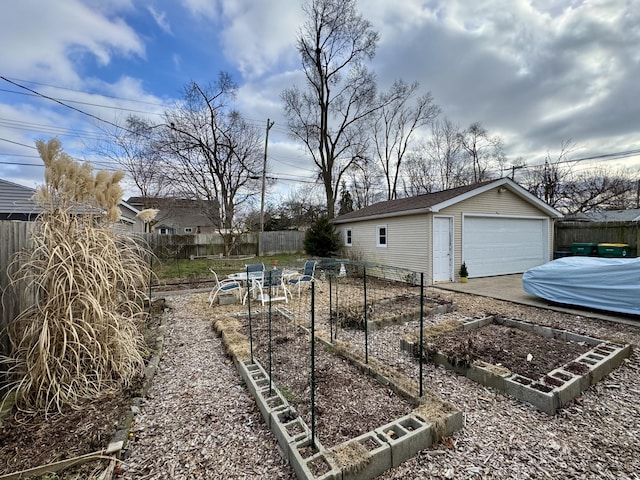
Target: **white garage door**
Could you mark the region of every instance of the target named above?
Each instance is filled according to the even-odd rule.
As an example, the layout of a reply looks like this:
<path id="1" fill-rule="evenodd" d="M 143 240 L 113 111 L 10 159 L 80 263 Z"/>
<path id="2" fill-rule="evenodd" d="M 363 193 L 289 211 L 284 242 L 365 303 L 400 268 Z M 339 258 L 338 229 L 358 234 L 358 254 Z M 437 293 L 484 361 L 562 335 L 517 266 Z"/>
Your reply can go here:
<path id="1" fill-rule="evenodd" d="M 462 259 L 466 262 L 469 272 L 469 277 L 477 277 L 521 273 L 530 268 L 545 263 L 548 258 L 548 221 L 544 219 L 520 218 L 508 218 L 465 216 L 463 220 L 463 234 Z"/>

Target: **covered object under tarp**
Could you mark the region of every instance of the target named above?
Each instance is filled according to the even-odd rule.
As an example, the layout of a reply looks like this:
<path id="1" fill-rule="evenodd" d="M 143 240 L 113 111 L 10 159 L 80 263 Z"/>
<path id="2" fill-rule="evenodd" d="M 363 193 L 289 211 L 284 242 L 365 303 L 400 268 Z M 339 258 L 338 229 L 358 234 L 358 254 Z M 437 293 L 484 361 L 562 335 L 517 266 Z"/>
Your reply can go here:
<path id="1" fill-rule="evenodd" d="M 623 313 L 640 315 L 640 258 L 605 258 L 583 257 L 568 257 L 558 259 L 525 271 L 522 278 L 524 291 L 553 302 Z"/>

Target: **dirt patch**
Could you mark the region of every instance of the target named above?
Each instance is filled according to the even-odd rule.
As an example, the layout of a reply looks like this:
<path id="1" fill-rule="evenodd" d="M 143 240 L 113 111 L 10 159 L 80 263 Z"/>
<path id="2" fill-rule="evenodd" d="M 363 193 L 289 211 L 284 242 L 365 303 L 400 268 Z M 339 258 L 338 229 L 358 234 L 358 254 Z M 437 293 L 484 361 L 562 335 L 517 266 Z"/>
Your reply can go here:
<path id="1" fill-rule="evenodd" d="M 315 348 L 316 389 L 315 393 L 316 419 L 316 434 L 323 445 L 329 448 L 377 428 L 398 417 L 408 414 L 414 407 L 410 402 L 394 393 L 390 387 L 381 384 L 371 377 L 361 372 L 348 361 L 332 353 L 317 340 Z M 279 315 L 271 315 L 271 351 L 272 375 L 276 386 L 290 404 L 294 406 L 307 425 L 311 427 L 311 394 L 310 375 L 311 369 L 310 346 L 310 336 L 294 325 L 291 320 Z M 261 318 L 252 318 L 252 324 L 254 355 L 268 372 L 269 368 L 269 340 L 268 319 L 266 315 Z"/>
<path id="2" fill-rule="evenodd" d="M 592 348 L 588 345 L 575 342 L 568 342 L 547 337 L 515 328 L 495 324 L 491 324 L 480 328 L 466 331 L 455 331 L 432 338 L 427 344 L 425 349 L 428 355 L 438 351 L 444 354 L 456 364 L 465 365 L 477 360 L 504 367 L 517 374 L 537 380 L 553 370 L 571 361 Z"/>

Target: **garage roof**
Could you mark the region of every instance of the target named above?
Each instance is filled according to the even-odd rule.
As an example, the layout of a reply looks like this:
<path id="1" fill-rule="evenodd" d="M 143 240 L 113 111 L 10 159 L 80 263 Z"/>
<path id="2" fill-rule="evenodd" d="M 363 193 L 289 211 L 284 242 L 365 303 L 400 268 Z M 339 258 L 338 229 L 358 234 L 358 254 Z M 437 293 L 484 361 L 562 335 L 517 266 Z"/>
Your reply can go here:
<path id="1" fill-rule="evenodd" d="M 561 218 L 562 214 L 542 201 L 509 178 L 487 181 L 422 195 L 380 202 L 337 217 L 333 220 L 335 224 L 390 217 L 435 212 L 494 188 L 501 186 L 507 188 L 524 199 L 534 204 L 552 218 Z"/>

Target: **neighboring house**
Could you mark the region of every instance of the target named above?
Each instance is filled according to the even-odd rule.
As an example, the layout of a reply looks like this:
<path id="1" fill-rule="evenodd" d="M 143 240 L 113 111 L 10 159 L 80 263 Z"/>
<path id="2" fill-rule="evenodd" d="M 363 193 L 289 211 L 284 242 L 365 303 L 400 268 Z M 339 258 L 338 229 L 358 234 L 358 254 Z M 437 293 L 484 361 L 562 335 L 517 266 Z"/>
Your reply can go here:
<path id="1" fill-rule="evenodd" d="M 0 220 L 6 220 L 29 221 L 34 220 L 41 211 L 40 207 L 32 200 L 35 189 L 4 180 L 0 179 Z"/>
<path id="2" fill-rule="evenodd" d="M 35 220 L 42 210 L 39 206 L 32 198 L 36 191 L 35 189 L 4 180 L 0 179 L 0 220 L 31 221 Z M 125 202 L 121 202 L 119 206 L 121 213 L 120 219 L 116 226 L 119 231 L 139 233 L 144 231 L 144 225 L 142 221 L 136 217 L 138 210 Z"/>
<path id="3" fill-rule="evenodd" d="M 131 197 L 126 202 L 140 210 L 147 208 L 154 208 L 159 210 L 152 226 L 152 232 L 163 235 L 180 234 L 218 233 L 219 222 L 212 221 L 212 214 L 219 212 L 214 203 L 201 200 L 197 200 L 170 198 L 153 198 Z"/>
<path id="4" fill-rule="evenodd" d="M 640 222 L 640 208 L 635 209 L 615 210 L 608 210 L 602 211 L 581 213 L 573 218 L 566 218 L 566 220 L 573 221 L 609 222 Z"/>
<path id="5" fill-rule="evenodd" d="M 552 259 L 553 243 L 553 220 L 563 217 L 560 213 L 508 178 L 503 178 L 434 193 L 381 202 L 335 218 L 334 222 L 341 235 L 345 249 L 351 258 L 424 272 L 426 282 L 454 281 L 460 265 L 464 260 L 468 268 L 470 278 L 519 273 Z"/>

